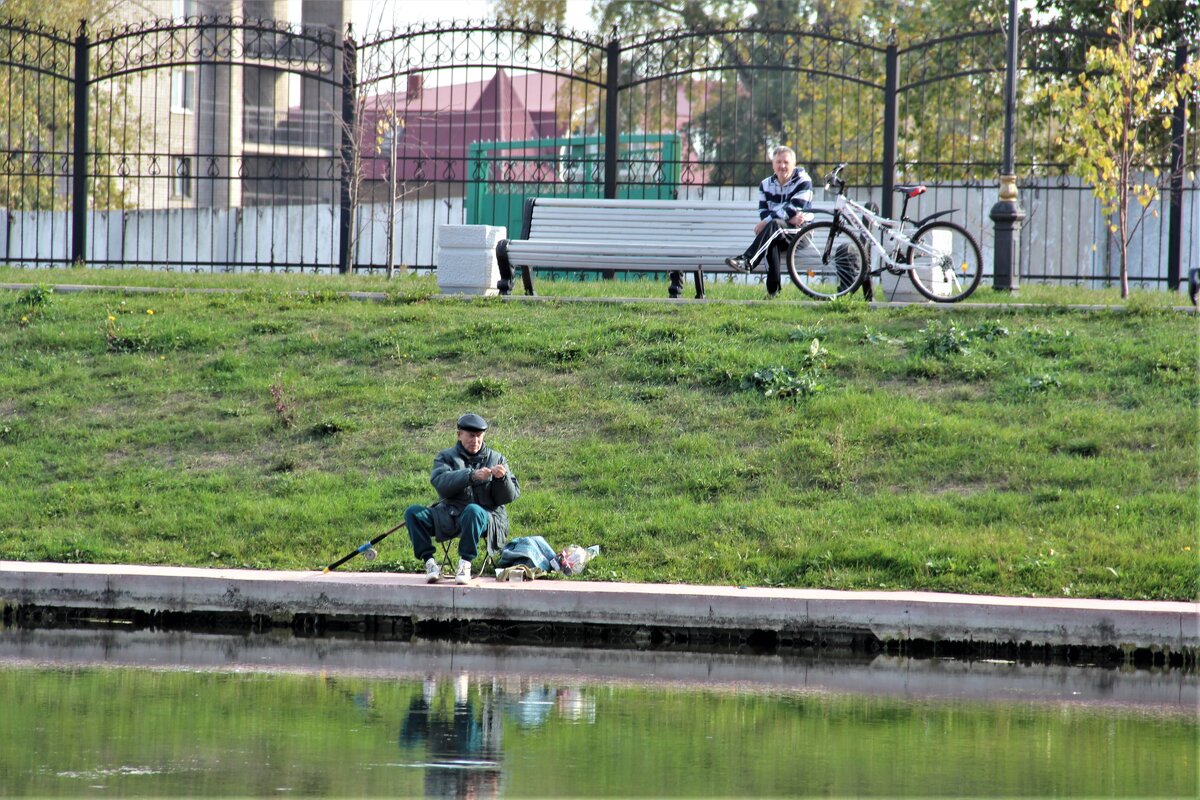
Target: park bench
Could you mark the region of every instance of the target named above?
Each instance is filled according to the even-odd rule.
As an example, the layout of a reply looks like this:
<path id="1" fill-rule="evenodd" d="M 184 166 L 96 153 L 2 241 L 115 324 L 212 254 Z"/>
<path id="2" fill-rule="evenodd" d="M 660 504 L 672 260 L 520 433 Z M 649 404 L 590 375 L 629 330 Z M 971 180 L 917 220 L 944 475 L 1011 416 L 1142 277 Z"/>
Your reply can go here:
<path id="1" fill-rule="evenodd" d="M 704 273 L 736 272 L 725 265 L 724 258 L 742 253 L 753 237 L 753 228 L 758 220 L 756 201 L 643 200 L 558 198 L 529 198 L 525 204 L 520 238 L 501 240 L 495 249 L 501 274 L 500 293 L 511 294 L 515 268 L 520 267 L 525 294 L 534 295 L 532 270 L 637 271 L 693 273 L 697 298 L 704 298 Z M 668 288 L 671 298 L 682 294 L 682 280 L 675 279 Z M 813 213 L 832 213 L 832 203 L 814 204 Z"/>

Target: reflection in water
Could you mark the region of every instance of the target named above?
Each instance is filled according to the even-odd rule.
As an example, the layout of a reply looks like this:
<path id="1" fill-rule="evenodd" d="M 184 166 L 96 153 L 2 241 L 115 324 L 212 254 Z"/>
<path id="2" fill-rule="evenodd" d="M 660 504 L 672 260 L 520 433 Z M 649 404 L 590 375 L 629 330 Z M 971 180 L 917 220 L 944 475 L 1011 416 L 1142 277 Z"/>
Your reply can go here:
<path id="1" fill-rule="evenodd" d="M 1196 673 L 1092 670 L 1063 666 L 873 659 L 855 663 L 817 659 L 485 646 L 453 643 L 352 641 L 178 634 L 0 630 L 0 796 L 273 796 L 592 797 L 945 796 L 1198 796 Z"/>
<path id="2" fill-rule="evenodd" d="M 569 722 L 595 723 L 597 698 L 580 686 L 559 687 L 513 678 L 482 681 L 473 686 L 469 675 L 461 672 L 450 680 L 440 680 L 434 676 L 424 678 L 421 694 L 412 696 L 397 739 L 402 750 L 418 754 L 422 760 L 413 765 L 424 769 L 424 792 L 426 797 L 449 798 L 492 798 L 501 796 L 504 719 L 508 718 L 521 729 L 528 730 L 543 726 L 553 713 Z"/>
<path id="3" fill-rule="evenodd" d="M 424 751 L 424 792 L 426 797 L 487 798 L 499 796 L 501 771 L 502 723 L 499 705 L 491 692 L 473 696 L 468 675 L 460 674 L 453 681 L 453 698 L 451 703 L 446 691 L 438 692 L 438 681 L 431 677 L 424 681 L 421 694 L 412 698 L 400 729 L 399 742 L 401 748 Z"/>

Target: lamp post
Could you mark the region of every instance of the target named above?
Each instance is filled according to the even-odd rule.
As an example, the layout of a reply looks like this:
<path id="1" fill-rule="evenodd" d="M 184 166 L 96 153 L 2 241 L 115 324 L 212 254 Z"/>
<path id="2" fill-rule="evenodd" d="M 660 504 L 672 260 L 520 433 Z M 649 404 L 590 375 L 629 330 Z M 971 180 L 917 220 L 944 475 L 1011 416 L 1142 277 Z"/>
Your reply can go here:
<path id="1" fill-rule="evenodd" d="M 1018 29 L 1017 0 L 1008 0 L 1007 52 L 1006 57 L 1004 148 L 998 200 L 993 206 L 989 215 L 994 223 L 995 242 L 993 272 L 993 290 L 1015 292 L 1019 289 L 1018 237 L 1020 224 L 1027 216 L 1020 206 L 1015 173 L 1014 148 L 1017 74 L 1018 66 Z"/>

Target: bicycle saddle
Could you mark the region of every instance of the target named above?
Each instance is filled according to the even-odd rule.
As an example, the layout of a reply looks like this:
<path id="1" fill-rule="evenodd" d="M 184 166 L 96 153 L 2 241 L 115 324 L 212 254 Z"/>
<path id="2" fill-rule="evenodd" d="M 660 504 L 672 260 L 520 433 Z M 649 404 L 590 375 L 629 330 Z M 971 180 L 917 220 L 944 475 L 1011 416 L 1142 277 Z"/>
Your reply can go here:
<path id="1" fill-rule="evenodd" d="M 894 187 L 894 191 L 905 194 L 908 198 L 916 197 L 926 192 L 927 188 L 923 185 L 917 184 L 899 184 Z"/>

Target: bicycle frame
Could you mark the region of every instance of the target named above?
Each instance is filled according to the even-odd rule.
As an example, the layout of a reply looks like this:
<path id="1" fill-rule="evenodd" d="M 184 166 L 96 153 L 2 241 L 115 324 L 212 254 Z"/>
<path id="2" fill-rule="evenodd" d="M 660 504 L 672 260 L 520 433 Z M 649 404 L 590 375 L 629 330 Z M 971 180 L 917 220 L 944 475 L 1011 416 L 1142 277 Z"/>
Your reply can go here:
<path id="1" fill-rule="evenodd" d="M 864 206 L 839 193 L 835 201 L 834 225 L 840 224 L 856 232 L 863 243 L 868 245 L 872 255 L 879 258 L 883 265 L 879 270 L 872 270 L 870 274 L 878 274 L 884 268 L 898 275 L 913 270 L 913 264 L 898 259 L 901 249 L 907 248 L 932 257 L 941 254 L 929 245 L 911 241 L 904 228 L 905 223 L 913 223 L 915 229 L 925 222 L 952 212 L 951 210 L 936 213 L 916 223 L 911 222 L 903 211 L 899 220 L 893 220 L 871 211 Z M 895 245 L 894 256 L 888 253 L 880 237 L 875 237 L 871 227 L 877 227 L 882 231 L 886 231 Z M 831 254 L 825 253 L 826 259 Z"/>

